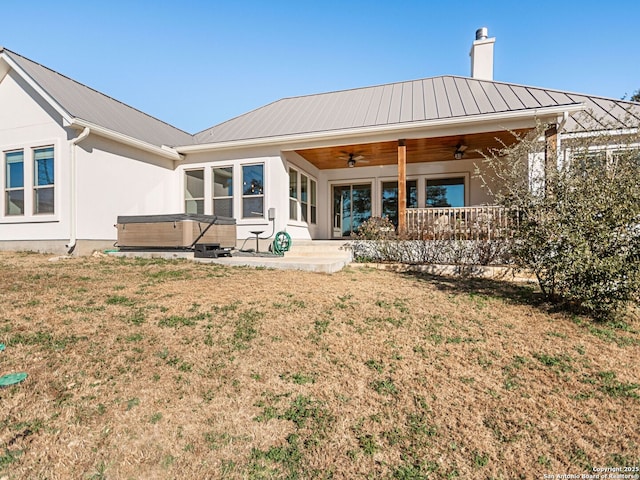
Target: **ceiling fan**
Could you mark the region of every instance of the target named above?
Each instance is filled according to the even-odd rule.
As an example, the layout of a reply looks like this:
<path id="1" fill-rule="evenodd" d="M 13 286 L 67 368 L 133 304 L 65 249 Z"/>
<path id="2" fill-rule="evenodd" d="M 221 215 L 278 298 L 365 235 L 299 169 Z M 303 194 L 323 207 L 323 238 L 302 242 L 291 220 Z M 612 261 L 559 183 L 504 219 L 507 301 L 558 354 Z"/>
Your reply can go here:
<path id="1" fill-rule="evenodd" d="M 339 159 L 346 160 L 347 164 L 349 168 L 355 167 L 356 163 L 356 162 L 365 163 L 365 164 L 370 162 L 368 160 L 364 160 L 365 156 L 358 154 L 345 152 L 341 152 L 349 156 L 340 156 Z"/>

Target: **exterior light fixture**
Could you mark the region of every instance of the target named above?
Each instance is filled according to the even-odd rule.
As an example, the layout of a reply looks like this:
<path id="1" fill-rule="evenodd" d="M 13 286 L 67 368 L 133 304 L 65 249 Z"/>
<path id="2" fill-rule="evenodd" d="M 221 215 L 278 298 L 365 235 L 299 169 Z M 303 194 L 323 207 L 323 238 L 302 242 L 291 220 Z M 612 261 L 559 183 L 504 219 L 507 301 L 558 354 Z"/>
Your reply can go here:
<path id="1" fill-rule="evenodd" d="M 348 159 L 347 164 L 349 168 L 353 168 L 355 166 L 356 162 L 356 161 L 352 156 Z"/>
<path id="2" fill-rule="evenodd" d="M 464 153 L 468 147 L 467 145 L 460 143 L 456 146 L 456 149 L 454 153 L 454 159 L 458 160 L 462 159 Z"/>

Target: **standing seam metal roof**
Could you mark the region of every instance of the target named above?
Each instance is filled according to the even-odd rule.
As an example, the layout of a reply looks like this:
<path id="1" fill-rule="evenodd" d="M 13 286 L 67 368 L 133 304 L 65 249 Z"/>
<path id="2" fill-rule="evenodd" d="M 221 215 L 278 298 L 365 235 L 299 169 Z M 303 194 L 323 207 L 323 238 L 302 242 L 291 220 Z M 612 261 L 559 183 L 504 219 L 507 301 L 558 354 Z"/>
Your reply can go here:
<path id="1" fill-rule="evenodd" d="M 539 108 L 583 105 L 596 121 L 600 119 L 610 120 L 614 127 L 626 127 L 627 116 L 636 122 L 640 122 L 640 104 L 619 100 L 514 84 L 455 76 L 444 76 L 282 99 L 192 135 L 6 49 L 0 49 L 72 116 L 154 145 L 183 146 L 327 132 L 370 127 L 380 127 L 459 118 L 524 111 L 534 111 Z M 570 131 L 588 128 L 575 116 L 564 127 Z"/>
<path id="2" fill-rule="evenodd" d="M 67 112 L 72 116 L 114 131 L 158 146 L 165 145 L 186 145 L 194 143 L 192 135 L 153 117 L 37 63 L 4 48 L 4 53 L 9 57 L 34 81 L 44 90 Z"/>
<path id="3" fill-rule="evenodd" d="M 507 83 L 454 76 L 442 76 L 404 82 L 299 97 L 285 98 L 195 134 L 196 143 L 200 144 L 253 139 L 341 130 L 457 118 L 584 104 L 595 120 L 610 120 L 618 127 L 625 127 L 625 116 L 640 121 L 640 107 L 637 103 Z M 571 119 L 567 124 L 567 130 L 581 129 L 586 127 Z"/>

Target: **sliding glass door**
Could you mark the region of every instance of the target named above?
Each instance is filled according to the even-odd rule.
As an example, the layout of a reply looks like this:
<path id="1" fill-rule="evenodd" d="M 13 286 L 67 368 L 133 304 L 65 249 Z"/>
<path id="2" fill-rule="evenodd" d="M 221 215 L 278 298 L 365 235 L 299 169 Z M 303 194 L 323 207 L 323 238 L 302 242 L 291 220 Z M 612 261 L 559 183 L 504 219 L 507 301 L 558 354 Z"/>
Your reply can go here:
<path id="1" fill-rule="evenodd" d="M 337 185 L 333 187 L 333 238 L 347 237 L 357 230 L 359 226 L 371 216 L 371 184 L 354 184 L 350 185 Z"/>

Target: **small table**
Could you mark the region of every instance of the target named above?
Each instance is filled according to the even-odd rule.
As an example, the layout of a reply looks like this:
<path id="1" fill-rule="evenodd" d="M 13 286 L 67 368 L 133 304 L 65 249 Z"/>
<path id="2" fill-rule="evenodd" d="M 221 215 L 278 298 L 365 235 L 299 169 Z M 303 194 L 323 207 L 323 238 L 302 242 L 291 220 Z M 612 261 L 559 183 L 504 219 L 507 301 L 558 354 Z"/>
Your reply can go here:
<path id="1" fill-rule="evenodd" d="M 259 235 L 265 232 L 263 231 L 250 231 L 251 234 L 255 235 L 256 239 L 256 253 L 259 253 Z"/>

